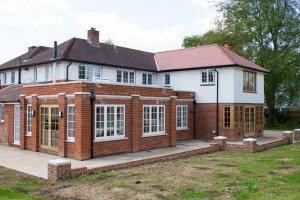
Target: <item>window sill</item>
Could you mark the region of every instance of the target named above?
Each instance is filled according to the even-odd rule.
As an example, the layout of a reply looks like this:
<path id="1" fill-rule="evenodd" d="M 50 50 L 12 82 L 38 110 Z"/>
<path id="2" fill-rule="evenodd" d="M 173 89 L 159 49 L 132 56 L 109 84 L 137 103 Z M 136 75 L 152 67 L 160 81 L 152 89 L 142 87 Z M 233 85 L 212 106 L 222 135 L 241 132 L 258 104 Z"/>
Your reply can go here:
<path id="1" fill-rule="evenodd" d="M 165 133 L 152 133 L 150 134 L 143 134 L 142 138 L 143 137 L 150 137 L 161 136 L 165 136 L 169 134 Z"/>
<path id="2" fill-rule="evenodd" d="M 4 120 L 1 120 L 0 123 L 4 123 Z"/>
<path id="3" fill-rule="evenodd" d="M 186 127 L 184 128 L 176 128 L 177 131 L 188 130 L 190 129 Z"/>
<path id="4" fill-rule="evenodd" d="M 26 137 L 28 137 L 32 136 L 32 134 L 25 134 Z"/>
<path id="5" fill-rule="evenodd" d="M 200 84 L 200 86 L 214 86 L 216 84 L 214 83 L 204 83 Z"/>
<path id="6" fill-rule="evenodd" d="M 106 138 L 96 139 L 95 138 L 94 143 L 101 142 L 117 141 L 120 140 L 128 140 L 128 138 L 126 137 L 120 137 L 118 138 Z"/>
<path id="7" fill-rule="evenodd" d="M 257 92 L 255 91 L 242 91 L 245 93 L 250 93 L 257 94 Z"/>
<path id="8" fill-rule="evenodd" d="M 13 143 L 13 145 L 20 145 L 20 142 L 16 143 Z"/>
<path id="9" fill-rule="evenodd" d="M 64 142 L 75 143 L 75 139 L 68 139 Z"/>

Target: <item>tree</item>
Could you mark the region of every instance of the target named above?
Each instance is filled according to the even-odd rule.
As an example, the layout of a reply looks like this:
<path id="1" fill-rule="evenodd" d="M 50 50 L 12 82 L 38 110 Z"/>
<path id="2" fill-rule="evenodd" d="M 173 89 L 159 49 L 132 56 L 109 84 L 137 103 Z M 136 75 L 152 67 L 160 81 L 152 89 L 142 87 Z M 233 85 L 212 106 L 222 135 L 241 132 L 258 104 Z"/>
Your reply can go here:
<path id="1" fill-rule="evenodd" d="M 276 114 L 275 111 L 275 106 L 286 105 L 290 105 L 299 99 L 300 93 L 300 3 L 296 0 L 225 0 L 217 5 L 220 11 L 223 15 L 223 19 L 216 23 L 220 26 L 215 30 L 209 31 L 202 35 L 198 35 L 190 37 L 184 37 L 183 46 L 187 47 L 215 43 L 223 45 L 226 39 L 238 54 L 254 62 L 270 71 L 265 77 L 265 102 L 268 107 L 269 114 L 267 122 L 271 125 L 275 123 Z"/>
<path id="2" fill-rule="evenodd" d="M 243 45 L 241 53 L 251 60 L 264 67 L 270 70 L 270 73 L 265 76 L 265 101 L 268 107 L 269 113 L 268 124 L 275 124 L 275 108 L 276 104 L 290 104 L 299 98 L 300 78 L 299 74 L 300 58 L 300 16 L 299 12 L 300 4 L 297 0 L 227 0 L 218 5 L 219 11 L 223 13 L 223 29 L 227 31 Z"/>
<path id="3" fill-rule="evenodd" d="M 105 41 L 104 44 L 113 45 L 114 45 L 114 43 L 112 39 L 109 39 Z"/>

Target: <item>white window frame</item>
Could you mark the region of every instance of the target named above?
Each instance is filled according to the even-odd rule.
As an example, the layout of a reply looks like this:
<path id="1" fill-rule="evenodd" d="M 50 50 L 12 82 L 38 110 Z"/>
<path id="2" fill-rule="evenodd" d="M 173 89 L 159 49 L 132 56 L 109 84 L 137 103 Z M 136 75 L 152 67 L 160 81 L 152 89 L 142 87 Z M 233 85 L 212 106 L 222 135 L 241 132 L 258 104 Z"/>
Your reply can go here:
<path id="1" fill-rule="evenodd" d="M 3 123 L 4 121 L 4 113 L 5 115 L 4 110 L 4 104 L 1 104 L 0 107 L 0 122 Z"/>
<path id="2" fill-rule="evenodd" d="M 96 141 L 109 140 L 124 139 L 126 135 L 126 108 L 124 104 L 96 104 L 95 107 L 95 133 L 94 131 Z M 107 108 L 110 107 L 114 107 L 114 129 L 114 135 L 112 136 L 107 136 Z M 98 136 L 97 138 L 97 132 L 99 129 L 99 128 L 97 129 L 97 108 L 101 108 L 102 106 L 104 109 L 104 131 L 104 136 Z M 117 132 L 118 129 L 117 128 L 118 121 L 117 116 L 117 109 L 118 107 L 122 107 L 124 112 L 120 114 L 122 114 L 124 115 L 124 119 L 119 121 L 124 121 L 124 131 L 122 135 L 118 135 Z"/>
<path id="3" fill-rule="evenodd" d="M 151 73 L 143 73 L 142 76 L 142 84 L 145 85 L 153 85 L 153 74 Z M 145 81 L 147 82 L 144 82 L 144 77 L 147 79 Z"/>
<path id="4" fill-rule="evenodd" d="M 143 136 L 149 136 L 164 135 L 165 133 L 165 124 L 166 118 L 165 105 L 143 105 Z M 156 130 L 158 131 L 152 131 L 152 108 L 155 107 L 156 107 Z M 161 124 L 160 122 L 159 113 L 159 108 L 163 108 L 163 130 L 160 131 L 159 129 Z M 145 120 L 149 120 L 149 132 L 145 132 Z M 148 115 L 149 119 L 145 119 L 145 108 L 148 107 L 149 109 L 149 113 Z"/>
<path id="5" fill-rule="evenodd" d="M 171 77 L 170 74 L 165 74 L 165 85 L 169 86 L 171 81 Z M 168 78 L 167 79 L 167 77 L 168 77 Z M 167 80 L 168 80 L 168 81 L 167 82 Z"/>
<path id="6" fill-rule="evenodd" d="M 15 84 L 15 71 L 11 71 L 11 84 Z"/>
<path id="7" fill-rule="evenodd" d="M 3 73 L 3 85 L 6 85 L 7 83 L 7 73 Z"/>
<path id="8" fill-rule="evenodd" d="M 213 69 L 203 69 L 205 70 L 201 70 L 201 84 L 205 85 L 214 84 L 215 84 L 215 73 Z M 206 81 L 203 81 L 204 77 L 203 78 L 204 74 L 205 72 L 206 74 Z M 208 80 L 210 79 L 210 73 L 212 73 L 212 81 Z"/>
<path id="9" fill-rule="evenodd" d="M 75 141 L 75 104 L 68 104 L 67 107 L 67 140 L 70 141 Z M 70 112 L 69 114 L 69 109 L 70 107 L 74 107 L 74 113 L 72 113 L 74 116 L 74 121 L 70 121 L 69 116 Z M 72 130 L 69 126 L 69 122 L 72 122 L 73 124 L 73 128 Z M 73 136 L 69 136 L 69 130 L 72 131 L 73 131 Z"/>
<path id="10" fill-rule="evenodd" d="M 31 136 L 32 134 L 32 106 L 31 104 L 27 104 L 26 117 L 26 136 Z M 29 126 L 31 130 L 30 132 L 29 130 Z M 31 107 L 30 109 L 28 108 Z M 30 126 L 29 124 L 30 121 Z"/>
<path id="11" fill-rule="evenodd" d="M 176 130 L 184 130 L 188 129 L 188 106 L 186 105 L 177 105 L 176 108 Z M 178 122 L 180 119 L 180 124 L 178 124 Z M 182 109 L 185 108 L 185 111 Z M 186 125 L 184 125 L 184 122 L 185 122 Z M 185 120 L 184 120 L 184 116 L 185 118 L 186 116 Z M 185 116 L 184 115 L 185 113 Z"/>
<path id="12" fill-rule="evenodd" d="M 45 67 L 45 80 L 48 81 L 52 81 L 53 77 L 52 76 L 52 66 L 49 65 Z"/>
<path id="13" fill-rule="evenodd" d="M 133 71 L 121 70 L 117 70 L 117 77 L 116 82 L 119 83 L 134 84 L 135 84 L 135 72 Z"/>
<path id="14" fill-rule="evenodd" d="M 101 78 L 102 76 L 102 68 L 99 66 L 91 66 L 82 65 L 78 66 L 78 79 L 81 80 L 90 80 L 95 77 L 97 78 Z M 84 74 L 81 75 L 84 75 L 84 78 L 81 78 L 80 75 L 80 68 L 83 67 L 84 67 Z M 95 74 L 99 73 L 99 76 Z"/>

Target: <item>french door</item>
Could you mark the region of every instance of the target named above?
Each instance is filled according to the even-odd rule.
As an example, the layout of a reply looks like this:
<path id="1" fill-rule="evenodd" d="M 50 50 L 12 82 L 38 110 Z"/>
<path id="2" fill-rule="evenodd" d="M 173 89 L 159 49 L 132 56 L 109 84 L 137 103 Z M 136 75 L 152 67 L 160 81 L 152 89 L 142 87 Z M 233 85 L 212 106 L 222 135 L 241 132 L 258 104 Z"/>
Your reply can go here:
<path id="1" fill-rule="evenodd" d="M 245 137 L 250 137 L 255 135 L 255 107 L 253 106 L 245 106 L 244 110 L 245 128 Z"/>
<path id="2" fill-rule="evenodd" d="M 15 105 L 14 110 L 14 144 L 20 144 L 20 105 Z"/>
<path id="3" fill-rule="evenodd" d="M 50 105 L 44 106 L 43 104 L 40 109 L 40 136 L 40 145 L 42 148 L 46 148 L 50 149 L 57 150 L 58 146 L 58 107 L 56 106 L 48 106 Z"/>

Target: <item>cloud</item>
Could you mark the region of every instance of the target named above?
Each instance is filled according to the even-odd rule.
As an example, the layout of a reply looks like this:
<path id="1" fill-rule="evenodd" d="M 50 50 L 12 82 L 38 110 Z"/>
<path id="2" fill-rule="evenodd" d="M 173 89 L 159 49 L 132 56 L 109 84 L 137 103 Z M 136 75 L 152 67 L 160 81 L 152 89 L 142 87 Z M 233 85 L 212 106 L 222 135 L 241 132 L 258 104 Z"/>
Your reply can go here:
<path id="1" fill-rule="evenodd" d="M 202 12 L 197 13 L 197 14 L 193 19 L 193 25 L 197 27 L 197 33 L 202 34 L 210 30 L 215 28 L 215 19 L 219 17 L 215 5 L 217 3 L 221 1 L 219 0 L 192 0 L 191 3 L 191 5 L 198 6 L 200 11 Z"/>
<path id="2" fill-rule="evenodd" d="M 148 51 L 155 51 L 165 49 L 163 48 L 167 46 L 176 43 L 181 42 L 181 38 L 180 33 L 184 28 L 184 26 L 179 24 L 172 27 L 166 28 L 164 30 L 152 29 L 140 27 L 124 19 L 117 13 L 111 13 L 96 12 L 92 13 L 86 14 L 81 14 L 77 16 L 78 29 L 80 27 L 81 34 L 85 35 L 87 30 L 91 27 L 94 27 L 100 30 L 100 39 L 102 42 L 107 40 L 112 39 L 114 43 L 118 45 L 123 46 L 145 50 L 146 45 Z M 177 48 L 181 45 L 177 44 Z M 81 30 L 85 30 L 84 32 Z"/>
<path id="3" fill-rule="evenodd" d="M 64 16 L 65 12 L 70 10 L 72 6 L 71 5 L 68 0 L 25 0 L 27 1 L 21 0 L 1 0 L 0 15 L 0 26 L 13 27 L 33 27 L 42 26 L 57 25 L 62 24 L 64 20 Z"/>

